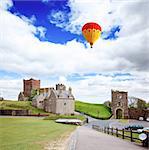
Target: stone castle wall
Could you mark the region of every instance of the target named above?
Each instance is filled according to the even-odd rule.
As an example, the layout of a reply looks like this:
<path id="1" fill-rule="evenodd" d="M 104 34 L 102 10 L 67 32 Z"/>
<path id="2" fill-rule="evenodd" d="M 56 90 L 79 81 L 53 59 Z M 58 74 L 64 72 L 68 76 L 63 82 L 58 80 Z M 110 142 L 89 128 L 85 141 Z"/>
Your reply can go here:
<path id="1" fill-rule="evenodd" d="M 111 93 L 112 99 L 111 107 L 112 105 L 112 112 L 114 116 L 114 118 L 117 118 L 117 111 L 120 110 L 121 110 L 122 114 L 122 118 L 128 118 L 128 99 L 127 92 L 119 91 L 113 91 L 112 89 Z"/>
<path id="2" fill-rule="evenodd" d="M 25 116 L 30 115 L 30 110 L 0 110 L 0 115 L 6 115 L 19 116 Z"/>
<path id="3" fill-rule="evenodd" d="M 31 94 L 31 92 L 34 88 L 35 90 L 40 88 L 40 80 L 28 79 L 30 80 L 23 80 L 23 86 L 24 84 L 23 89 L 23 93 L 25 97 L 29 97 Z"/>
<path id="4" fill-rule="evenodd" d="M 73 100 L 62 99 L 61 100 L 57 100 L 56 103 L 56 109 L 55 113 L 58 114 L 74 114 L 74 104 L 75 106 L 74 102 L 76 102 L 72 99 Z"/>
<path id="5" fill-rule="evenodd" d="M 130 108 L 128 109 L 129 115 L 129 119 L 137 119 L 138 121 L 139 117 L 143 117 L 145 119 L 149 117 L 149 110 L 143 110 L 135 108 Z"/>

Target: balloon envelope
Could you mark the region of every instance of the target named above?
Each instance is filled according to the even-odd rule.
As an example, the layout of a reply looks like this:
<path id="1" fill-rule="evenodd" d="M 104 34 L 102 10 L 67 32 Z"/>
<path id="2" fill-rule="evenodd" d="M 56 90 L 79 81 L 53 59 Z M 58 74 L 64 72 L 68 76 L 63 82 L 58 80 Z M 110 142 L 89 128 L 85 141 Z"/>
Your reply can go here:
<path id="1" fill-rule="evenodd" d="M 101 30 L 102 30 L 100 26 L 96 23 L 92 22 L 88 22 L 90 23 L 86 23 L 82 28 L 82 33 L 85 38 L 87 41 L 88 42 L 90 43 L 92 49 L 92 45 L 96 42 L 94 41 L 98 40 L 98 38 L 99 38 L 101 34 Z"/>

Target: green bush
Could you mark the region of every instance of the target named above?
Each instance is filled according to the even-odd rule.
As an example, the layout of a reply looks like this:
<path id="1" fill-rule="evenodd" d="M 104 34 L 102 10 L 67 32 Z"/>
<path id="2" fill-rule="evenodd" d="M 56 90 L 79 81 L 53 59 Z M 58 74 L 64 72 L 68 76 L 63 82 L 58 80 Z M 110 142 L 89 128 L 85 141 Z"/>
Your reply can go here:
<path id="1" fill-rule="evenodd" d="M 145 128 L 141 125 L 130 125 L 124 128 L 128 130 L 134 130 L 141 129 Z"/>

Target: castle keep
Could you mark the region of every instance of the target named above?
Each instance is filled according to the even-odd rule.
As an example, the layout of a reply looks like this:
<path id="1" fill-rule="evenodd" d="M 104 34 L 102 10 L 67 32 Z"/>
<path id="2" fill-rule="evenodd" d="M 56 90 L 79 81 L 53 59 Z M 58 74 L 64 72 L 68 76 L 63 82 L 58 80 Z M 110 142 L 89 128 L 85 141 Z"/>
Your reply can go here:
<path id="1" fill-rule="evenodd" d="M 36 80 L 31 78 L 32 79 L 27 80 L 23 80 L 23 92 L 20 92 L 18 96 L 18 101 L 23 101 L 28 100 L 31 95 L 32 91 L 35 90 L 40 89 L 40 80 Z"/>
<path id="2" fill-rule="evenodd" d="M 128 93 L 123 91 L 113 91 L 112 89 L 111 93 L 112 99 L 112 105 L 111 103 L 112 107 L 111 106 L 112 110 L 112 114 L 113 114 L 115 119 L 128 118 L 129 114 L 128 116 Z"/>
<path id="3" fill-rule="evenodd" d="M 29 97 L 31 94 L 32 90 L 36 90 L 40 88 L 40 80 L 35 80 L 31 78 L 32 79 L 27 80 L 23 80 L 23 86 L 24 84 L 23 89 L 23 93 L 25 97 Z"/>

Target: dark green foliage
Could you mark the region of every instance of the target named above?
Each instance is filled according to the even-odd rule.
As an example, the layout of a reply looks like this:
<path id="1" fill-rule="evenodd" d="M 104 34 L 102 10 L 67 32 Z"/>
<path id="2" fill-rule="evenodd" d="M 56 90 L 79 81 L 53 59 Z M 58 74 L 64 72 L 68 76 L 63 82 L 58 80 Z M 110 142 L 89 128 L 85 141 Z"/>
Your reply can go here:
<path id="1" fill-rule="evenodd" d="M 149 108 L 149 102 L 147 103 L 146 103 L 145 107 L 148 108 Z"/>
<path id="2" fill-rule="evenodd" d="M 130 125 L 126 127 L 125 128 L 125 129 L 130 130 L 130 129 L 133 130 L 141 129 L 145 128 L 141 125 Z"/>
<path id="3" fill-rule="evenodd" d="M 145 109 L 146 106 L 146 102 L 144 100 L 138 99 L 137 103 L 138 109 Z"/>
<path id="4" fill-rule="evenodd" d="M 31 95 L 29 98 L 29 102 L 30 100 L 31 102 L 34 97 L 35 96 L 37 95 L 37 90 L 33 89 L 32 88 Z"/>

